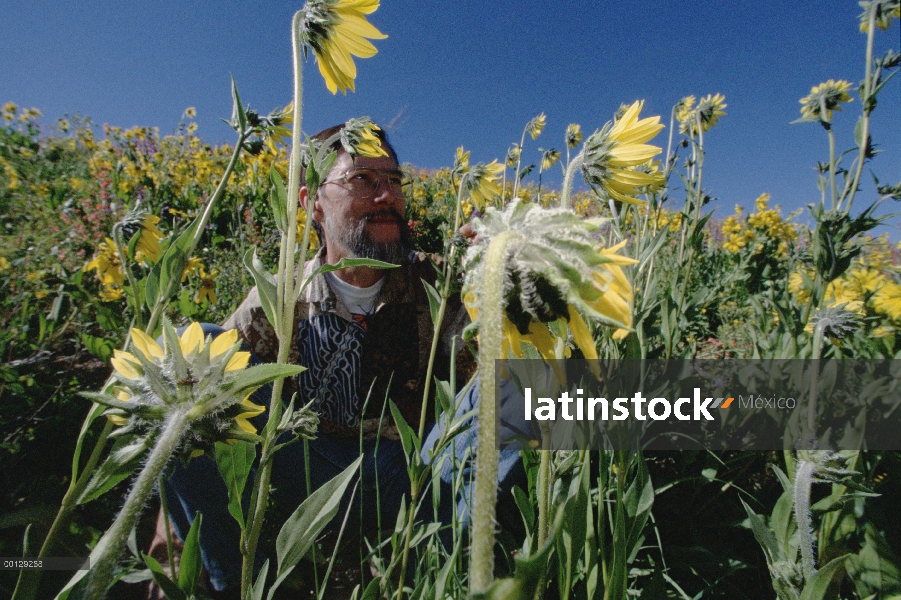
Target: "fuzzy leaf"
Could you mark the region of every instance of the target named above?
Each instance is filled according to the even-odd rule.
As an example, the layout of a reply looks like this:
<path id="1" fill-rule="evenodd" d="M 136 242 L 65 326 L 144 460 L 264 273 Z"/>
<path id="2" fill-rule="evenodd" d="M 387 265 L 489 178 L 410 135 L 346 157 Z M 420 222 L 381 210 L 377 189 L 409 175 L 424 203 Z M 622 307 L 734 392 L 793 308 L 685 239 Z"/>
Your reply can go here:
<path id="1" fill-rule="evenodd" d="M 304 366 L 294 365 L 271 363 L 252 366 L 241 371 L 231 381 L 231 395 L 238 395 L 244 392 L 248 392 L 270 382 L 280 378 L 294 376 L 306 370 Z"/>
<path id="2" fill-rule="evenodd" d="M 100 468 L 96 471 L 78 499 L 76 504 L 85 504 L 101 496 L 121 481 L 133 474 L 140 466 L 142 458 L 150 447 L 153 441 L 150 436 L 137 439 L 124 437 L 119 439 L 114 445 L 109 455 Z"/>

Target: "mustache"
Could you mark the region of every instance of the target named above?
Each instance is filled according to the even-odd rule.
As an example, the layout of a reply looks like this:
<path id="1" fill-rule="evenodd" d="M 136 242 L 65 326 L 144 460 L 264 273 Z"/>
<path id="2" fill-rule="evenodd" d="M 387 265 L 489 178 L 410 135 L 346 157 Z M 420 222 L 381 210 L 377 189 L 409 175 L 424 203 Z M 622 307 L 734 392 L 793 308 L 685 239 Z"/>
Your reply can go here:
<path id="1" fill-rule="evenodd" d="M 396 209 L 386 208 L 366 215 L 362 220 L 365 222 L 386 217 L 392 217 L 398 224 L 403 223 L 403 216 Z"/>

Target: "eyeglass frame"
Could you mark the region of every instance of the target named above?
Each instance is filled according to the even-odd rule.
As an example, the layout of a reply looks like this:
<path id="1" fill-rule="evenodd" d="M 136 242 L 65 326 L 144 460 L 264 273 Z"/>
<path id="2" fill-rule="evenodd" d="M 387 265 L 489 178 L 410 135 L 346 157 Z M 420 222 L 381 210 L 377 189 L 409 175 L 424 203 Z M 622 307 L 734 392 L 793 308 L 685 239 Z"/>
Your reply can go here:
<path id="1" fill-rule="evenodd" d="M 336 178 L 325 180 L 321 182 L 320 187 L 330 183 L 338 185 L 348 191 L 352 191 L 342 185 L 342 183 L 346 185 L 350 183 L 349 178 L 361 172 L 374 172 L 377 176 L 374 186 L 367 193 L 355 192 L 362 199 L 370 199 L 375 197 L 381 188 L 382 183 L 386 174 L 390 175 L 393 174 L 400 175 L 401 179 L 400 190 L 395 194 L 404 197 L 404 188 L 412 184 L 412 180 L 406 177 L 401 169 L 380 169 L 369 167 L 353 167 Z M 387 189 L 393 193 L 389 182 Z"/>

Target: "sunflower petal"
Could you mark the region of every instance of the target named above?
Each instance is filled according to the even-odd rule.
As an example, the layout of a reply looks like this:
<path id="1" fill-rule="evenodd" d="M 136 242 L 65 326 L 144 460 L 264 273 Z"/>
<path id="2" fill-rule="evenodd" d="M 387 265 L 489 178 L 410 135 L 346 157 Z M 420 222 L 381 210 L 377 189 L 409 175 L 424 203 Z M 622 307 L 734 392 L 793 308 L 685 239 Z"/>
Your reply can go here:
<path id="1" fill-rule="evenodd" d="M 201 325 L 194 321 L 182 334 L 178 341 L 183 355 L 187 358 L 196 354 L 202 349 L 204 342 L 204 335 Z"/>
<path id="2" fill-rule="evenodd" d="M 210 358 L 213 359 L 231 349 L 238 342 L 238 334 L 236 329 L 231 329 L 217 336 L 212 342 L 210 348 Z"/>
<path id="3" fill-rule="evenodd" d="M 131 330 L 132 341 L 136 349 L 148 360 L 152 360 L 155 358 L 163 358 L 164 354 L 163 348 L 152 338 L 143 331 L 133 327 Z"/>

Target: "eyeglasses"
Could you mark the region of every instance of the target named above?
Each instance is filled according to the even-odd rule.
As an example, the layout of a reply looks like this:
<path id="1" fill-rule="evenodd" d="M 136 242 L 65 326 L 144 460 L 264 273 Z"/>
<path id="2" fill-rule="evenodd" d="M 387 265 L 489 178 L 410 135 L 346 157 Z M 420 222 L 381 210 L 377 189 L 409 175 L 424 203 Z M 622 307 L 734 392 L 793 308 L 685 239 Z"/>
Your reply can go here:
<path id="1" fill-rule="evenodd" d="M 323 181 L 322 185 L 331 183 L 338 185 L 347 190 L 360 199 L 370 199 L 375 197 L 383 183 L 393 196 L 403 196 L 404 187 L 412 183 L 405 178 L 403 172 L 396 169 L 390 169 L 384 170 L 368 168 L 353 168 L 342 175 L 333 179 Z"/>

